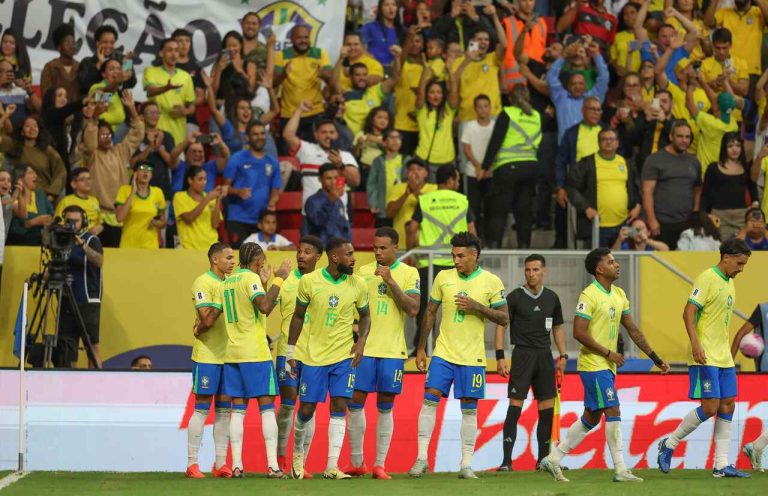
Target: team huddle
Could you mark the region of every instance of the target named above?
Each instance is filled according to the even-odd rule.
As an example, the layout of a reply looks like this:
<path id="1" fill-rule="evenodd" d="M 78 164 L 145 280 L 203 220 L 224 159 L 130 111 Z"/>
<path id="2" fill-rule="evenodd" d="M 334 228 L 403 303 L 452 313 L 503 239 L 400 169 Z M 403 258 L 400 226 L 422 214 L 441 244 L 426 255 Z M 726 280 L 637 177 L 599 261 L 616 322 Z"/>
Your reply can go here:
<path id="1" fill-rule="evenodd" d="M 330 396 L 327 464 L 322 478 L 344 479 L 369 473 L 362 452 L 366 428 L 365 403 L 370 393 L 377 393 L 376 455 L 371 477 L 389 480 L 385 464 L 394 429 L 393 408 L 402 387 L 407 348 L 405 333 L 406 318 L 416 316 L 420 309 L 421 283 L 418 270 L 397 260 L 399 233 L 387 227 L 376 230 L 374 242 L 375 261 L 356 270 L 354 251 L 350 241 L 333 237 L 325 245 L 313 235 L 300 238 L 294 269 L 288 259 L 273 271 L 259 245 L 245 242 L 239 250 L 239 267 L 235 270 L 235 254 L 227 244 L 215 243 L 208 251 L 210 270 L 196 279 L 191 289 L 196 312 L 192 358 L 195 405 L 188 427 L 188 478 L 204 478 L 197 457 L 212 401 L 215 407 L 213 476 L 238 478 L 244 475 L 242 455 L 245 411 L 250 398 L 258 400 L 269 478 L 313 478 L 304 466 L 314 435 L 316 406 Z M 434 280 L 419 331 L 415 362 L 420 372 L 428 371 L 418 425 L 418 455 L 408 475 L 419 478 L 429 471 L 427 451 L 434 430 L 438 405 L 451 392 L 462 403 L 460 479 L 475 479 L 472 463 L 478 431 L 477 403 L 485 397 L 485 320 L 496 323 L 497 359 L 501 375 L 508 376 L 510 405 L 504 427 L 504 459 L 498 471 L 511 470 L 511 455 L 521 406 L 531 387 L 539 405 L 539 469 L 550 472 L 557 481 L 566 481 L 560 462 L 605 416 L 607 440 L 617 482 L 643 481 L 625 467 L 621 435 L 619 401 L 615 385 L 616 369 L 625 359 L 618 349 L 619 325 L 664 374 L 670 366 L 655 353 L 631 318 L 628 297 L 615 284 L 621 267 L 606 248 L 591 251 L 584 266 L 595 279 L 580 295 L 574 319 L 574 336 L 581 345 L 577 365 L 584 387 L 584 415 L 570 427 L 563 441 L 550 447 L 556 369 L 550 350 L 552 337 L 560 352 L 556 370 L 563 372 L 566 360 L 562 313 L 557 295 L 543 286 L 546 260 L 538 254 L 525 259 L 526 284 L 507 295 L 500 278 L 479 266 L 480 240 L 466 231 L 451 238 L 453 269 L 440 271 Z M 731 279 L 743 270 L 751 253 L 742 240 L 723 242 L 720 262 L 697 278 L 683 315 L 692 346 L 689 360 L 690 398 L 701 400 L 701 406 L 687 415 L 674 433 L 659 444 L 659 469 L 668 473 L 676 444 L 710 416 L 716 415 L 714 477 L 749 477 L 727 462 L 737 382 L 727 327 L 736 297 Z M 744 450 L 757 470 L 768 438 L 768 430 Z M 509 323 L 514 348 L 511 371 L 504 360 L 503 333 Z M 340 470 L 339 456 L 346 433 L 349 437 L 350 465 Z M 274 309 L 280 313 L 280 333 L 267 331 L 266 318 Z M 439 329 L 431 359 L 427 367 L 427 343 L 438 319 Z M 293 453 L 286 453 L 291 431 L 293 435 Z M 325 250 L 328 265 L 317 267 Z M 277 358 L 273 364 L 271 346 L 275 345 Z M 280 395 L 279 410 L 275 412 L 275 398 Z"/>

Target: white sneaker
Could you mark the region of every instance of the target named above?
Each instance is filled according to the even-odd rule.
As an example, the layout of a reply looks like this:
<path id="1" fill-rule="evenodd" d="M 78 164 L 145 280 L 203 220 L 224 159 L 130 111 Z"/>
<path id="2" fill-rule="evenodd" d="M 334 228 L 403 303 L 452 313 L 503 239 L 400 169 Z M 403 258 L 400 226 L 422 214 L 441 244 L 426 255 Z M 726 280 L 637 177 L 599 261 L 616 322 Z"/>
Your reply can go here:
<path id="1" fill-rule="evenodd" d="M 632 474 L 630 470 L 626 470 L 622 472 L 616 472 L 613 477 L 613 482 L 643 482 L 643 479 L 636 476 Z"/>
<path id="2" fill-rule="evenodd" d="M 742 451 L 746 457 L 750 460 L 753 470 L 762 472 L 765 470 L 762 466 L 762 451 L 755 449 L 753 443 L 748 443 L 743 447 Z"/>
<path id="3" fill-rule="evenodd" d="M 461 467 L 458 476 L 459 479 L 478 479 L 478 478 L 474 473 L 471 467 Z"/>
<path id="4" fill-rule="evenodd" d="M 542 460 L 540 465 L 542 469 L 548 471 L 553 477 L 557 482 L 570 482 L 563 474 L 559 463 L 552 461 L 548 455 Z"/>
<path id="5" fill-rule="evenodd" d="M 293 453 L 292 459 L 291 470 L 291 475 L 293 479 L 304 479 L 304 456 L 303 451 L 300 450 Z"/>
<path id="6" fill-rule="evenodd" d="M 410 477 L 421 478 L 424 474 L 428 472 L 428 464 L 427 460 L 417 458 L 414 464 L 411 468 L 408 473 Z"/>

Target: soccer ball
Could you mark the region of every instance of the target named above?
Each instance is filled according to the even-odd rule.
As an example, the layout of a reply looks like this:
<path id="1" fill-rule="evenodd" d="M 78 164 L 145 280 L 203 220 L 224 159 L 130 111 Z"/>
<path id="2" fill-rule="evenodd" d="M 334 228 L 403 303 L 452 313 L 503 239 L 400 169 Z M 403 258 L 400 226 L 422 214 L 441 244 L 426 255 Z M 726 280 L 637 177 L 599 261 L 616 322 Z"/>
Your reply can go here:
<path id="1" fill-rule="evenodd" d="M 749 358 L 757 358 L 763 353 L 765 344 L 763 338 L 759 335 L 753 332 L 743 337 L 740 344 L 740 350 L 743 355 Z"/>

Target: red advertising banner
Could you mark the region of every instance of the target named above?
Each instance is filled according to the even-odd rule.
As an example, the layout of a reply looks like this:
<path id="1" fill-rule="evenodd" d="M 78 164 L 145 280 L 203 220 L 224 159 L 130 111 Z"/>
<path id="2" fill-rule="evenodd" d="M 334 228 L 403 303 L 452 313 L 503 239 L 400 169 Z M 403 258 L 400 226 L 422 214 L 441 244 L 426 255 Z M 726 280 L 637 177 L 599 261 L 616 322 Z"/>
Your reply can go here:
<path id="1" fill-rule="evenodd" d="M 688 374 L 661 375 L 655 374 L 619 374 L 615 385 L 621 404 L 622 430 L 626 463 L 629 468 L 656 467 L 657 443 L 673 431 L 684 416 L 699 404 L 687 398 Z M 741 374 L 733 421 L 730 461 L 743 468 L 748 467 L 748 461 L 740 452 L 742 446 L 756 438 L 768 425 L 768 399 L 764 376 L 755 374 Z M 409 374 L 405 377 L 402 395 L 397 398 L 394 409 L 395 427 L 386 467 L 389 472 L 406 472 L 417 456 L 417 422 L 422 401 L 425 375 Z M 479 402 L 478 411 L 479 428 L 474 465 L 475 470 L 487 470 L 498 466 L 502 457 L 502 430 L 508 404 L 506 380 L 494 374 L 487 377 L 486 399 Z M 461 416 L 459 401 L 451 399 L 441 401 L 429 453 L 430 468 L 435 471 L 457 471 L 461 456 L 460 426 Z M 676 448 L 672 468 L 712 468 L 714 419 L 703 424 Z M 530 398 L 525 404 L 519 421 L 513 461 L 516 470 L 534 469 L 537 453 L 536 425 L 538 416 L 536 402 Z M 612 466 L 605 440 L 605 427 L 603 421 L 562 462 L 571 468 L 589 468 L 604 469 Z M 244 459 L 246 471 L 261 472 L 266 471 L 266 460 L 258 407 L 254 400 L 249 406 L 245 420 Z M 583 411 L 583 389 L 578 374 L 567 374 L 564 378 L 561 401 L 561 432 L 563 437 L 572 423 L 578 420 Z M 316 416 L 316 431 L 306 467 L 311 472 L 321 472 L 325 467 L 327 452 L 328 403 L 318 405 Z M 366 405 L 367 427 L 365 439 L 365 459 L 369 467 L 373 465 L 375 453 L 377 410 L 374 395 L 370 395 Z M 193 408 L 193 399 L 191 395 L 180 428 L 185 429 Z M 349 447 L 346 441 L 339 462 L 343 468 L 349 461 Z M 207 422 L 213 423 L 213 413 Z"/>

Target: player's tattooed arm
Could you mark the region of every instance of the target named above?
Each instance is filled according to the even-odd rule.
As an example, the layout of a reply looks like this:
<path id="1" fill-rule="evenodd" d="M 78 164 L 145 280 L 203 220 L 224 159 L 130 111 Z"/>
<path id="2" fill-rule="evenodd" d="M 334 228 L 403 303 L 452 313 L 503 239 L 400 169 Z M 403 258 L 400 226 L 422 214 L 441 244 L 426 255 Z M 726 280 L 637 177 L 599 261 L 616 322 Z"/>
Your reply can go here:
<path id="1" fill-rule="evenodd" d="M 622 316 L 621 323 L 625 328 L 633 341 L 654 363 L 664 373 L 668 372 L 670 368 L 668 364 L 656 354 L 648 343 L 643 333 L 635 323 L 629 314 L 627 314 Z"/>
<path id="2" fill-rule="evenodd" d="M 506 326 L 509 322 L 509 315 L 507 303 L 495 309 L 485 305 L 467 296 L 456 296 L 455 300 L 457 308 L 461 310 L 474 312 L 480 315 L 498 325 Z"/>
<path id="3" fill-rule="evenodd" d="M 410 295 L 406 294 L 393 278 L 389 266 L 379 266 L 373 274 L 381 277 L 388 286 L 398 307 L 404 310 L 409 317 L 416 317 L 419 311 L 420 303 L 420 298 L 418 294 L 414 295 Z"/>
<path id="4" fill-rule="evenodd" d="M 194 329 L 195 335 L 197 336 L 209 330 L 214 324 L 216 320 L 223 311 L 220 309 L 209 307 L 197 308 L 198 316 L 198 322 Z"/>

